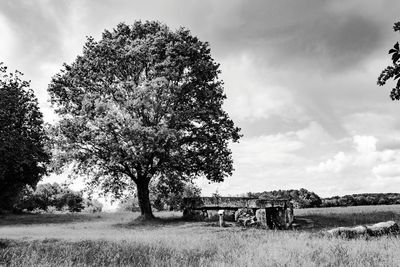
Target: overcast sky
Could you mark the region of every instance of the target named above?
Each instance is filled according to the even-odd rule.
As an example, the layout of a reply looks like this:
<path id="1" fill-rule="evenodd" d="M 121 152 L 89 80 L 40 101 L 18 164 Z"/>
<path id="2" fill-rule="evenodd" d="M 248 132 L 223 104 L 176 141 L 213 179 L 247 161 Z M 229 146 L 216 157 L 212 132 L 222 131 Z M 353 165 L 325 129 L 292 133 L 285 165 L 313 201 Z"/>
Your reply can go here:
<path id="1" fill-rule="evenodd" d="M 17 69 L 25 73 L 25 78 L 31 80 L 46 121 L 53 122 L 54 114 L 48 101 L 47 86 L 64 62 L 70 63 L 81 53 L 86 36 L 100 37 L 103 29 L 111 29 L 121 22 L 131 24 L 136 20 L 158 20 L 165 23 L 172 29 L 184 26 L 201 39 L 210 43 L 212 56 L 220 63 L 227 97 L 225 108 L 244 135 L 240 143 L 232 145 L 235 173 L 223 183 L 215 184 L 199 181 L 206 195 L 218 190 L 223 195 L 279 189 L 298 189 L 302 187 L 313 191 L 322 196 L 340 195 L 367 192 L 400 192 L 400 103 L 390 101 L 389 94 L 392 86 L 378 87 L 376 81 L 380 71 L 390 63 L 387 52 L 400 37 L 392 29 L 394 22 L 399 21 L 400 1 L 367 1 L 363 0 L 331 1 L 318 0 L 306 1 L 267 0 L 251 1 L 238 0 L 198 1 L 191 0 L 149 1 L 63 1 L 1 0 L 0 5 L 0 59 L 11 69 Z M 59 179 L 53 175 L 52 181 Z"/>

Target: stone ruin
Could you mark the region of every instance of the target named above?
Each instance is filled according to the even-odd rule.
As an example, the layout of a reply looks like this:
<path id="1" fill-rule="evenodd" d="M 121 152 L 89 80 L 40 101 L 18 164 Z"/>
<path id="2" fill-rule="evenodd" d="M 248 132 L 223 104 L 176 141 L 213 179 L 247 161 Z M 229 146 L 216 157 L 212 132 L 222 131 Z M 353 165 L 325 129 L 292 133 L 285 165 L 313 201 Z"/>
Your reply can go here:
<path id="1" fill-rule="evenodd" d="M 372 225 L 361 225 L 354 227 L 340 227 L 332 229 L 327 231 L 326 234 L 333 237 L 340 237 L 349 239 L 363 237 L 376 237 L 386 235 L 400 235 L 400 227 L 396 222 L 392 221 L 388 221 L 386 222 L 382 222 Z"/>
<path id="2" fill-rule="evenodd" d="M 289 199 L 284 199 L 280 198 L 272 199 L 246 198 L 244 197 L 199 197 L 195 198 L 183 198 L 183 215 L 185 219 L 200 220 L 211 220 L 219 218 L 220 226 L 224 225 L 226 221 L 234 221 L 246 227 L 249 226 L 259 226 L 271 229 L 289 229 L 294 219 L 293 208 L 292 204 Z"/>

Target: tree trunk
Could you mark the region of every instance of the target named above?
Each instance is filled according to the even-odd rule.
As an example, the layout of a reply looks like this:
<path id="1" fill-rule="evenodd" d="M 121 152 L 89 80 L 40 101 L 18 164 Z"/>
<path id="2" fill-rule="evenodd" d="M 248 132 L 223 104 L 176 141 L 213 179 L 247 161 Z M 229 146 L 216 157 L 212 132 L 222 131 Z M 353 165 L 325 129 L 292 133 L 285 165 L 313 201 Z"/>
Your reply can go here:
<path id="1" fill-rule="evenodd" d="M 139 181 L 137 184 L 138 199 L 139 205 L 141 212 L 141 219 L 145 220 L 149 220 L 154 218 L 152 211 L 149 195 L 149 182 L 147 181 Z"/>

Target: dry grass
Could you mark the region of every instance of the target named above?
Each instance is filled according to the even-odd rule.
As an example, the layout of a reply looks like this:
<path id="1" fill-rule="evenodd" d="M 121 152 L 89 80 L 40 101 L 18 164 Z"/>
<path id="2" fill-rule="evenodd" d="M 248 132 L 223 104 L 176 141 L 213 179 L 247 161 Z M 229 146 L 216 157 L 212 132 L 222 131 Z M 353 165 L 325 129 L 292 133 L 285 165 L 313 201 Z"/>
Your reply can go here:
<path id="1" fill-rule="evenodd" d="M 23 265 L 36 266 L 109 266 L 241 266 L 398 266 L 400 262 L 400 240 L 396 237 L 391 237 L 351 240 L 328 238 L 315 231 L 271 231 L 259 229 L 244 229 L 240 227 L 218 228 L 213 223 L 193 222 L 186 222 L 179 219 L 179 213 L 170 213 L 158 214 L 161 219 L 148 225 L 133 222 L 134 217 L 132 213 L 103 214 L 99 215 L 52 215 L 6 216 L 0 217 L 0 265 L 19 266 Z M 341 224 L 350 225 L 360 222 L 371 223 L 397 217 L 400 213 L 400 206 L 363 207 L 296 210 L 296 215 L 305 218 L 311 218 L 317 220 L 319 229 Z M 326 222 L 327 226 L 319 225 Z"/>
<path id="2" fill-rule="evenodd" d="M 313 220 L 315 223 L 315 229 L 317 230 L 342 226 L 352 226 L 369 224 L 373 224 L 379 222 L 392 220 L 399 222 L 400 220 L 400 205 L 383 205 L 379 206 L 360 206 L 344 207 L 322 208 L 300 209 L 295 211 L 295 216 L 300 218 L 304 217 Z"/>

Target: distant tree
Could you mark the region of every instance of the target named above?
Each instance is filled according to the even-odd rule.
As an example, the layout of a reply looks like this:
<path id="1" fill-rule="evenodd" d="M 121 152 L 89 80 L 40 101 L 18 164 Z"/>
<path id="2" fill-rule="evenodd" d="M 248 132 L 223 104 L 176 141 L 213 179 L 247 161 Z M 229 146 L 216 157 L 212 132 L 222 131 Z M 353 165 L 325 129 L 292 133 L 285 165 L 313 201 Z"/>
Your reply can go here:
<path id="1" fill-rule="evenodd" d="M 245 197 L 252 198 L 258 198 L 260 193 L 248 192 L 245 194 Z"/>
<path id="2" fill-rule="evenodd" d="M 118 211 L 124 211 L 135 212 L 140 211 L 137 195 L 135 192 L 134 194 L 133 194 L 129 196 L 125 196 L 122 198 L 121 198 L 117 208 Z"/>
<path id="3" fill-rule="evenodd" d="M 30 187 L 26 187 L 22 192 L 19 197 L 14 206 L 17 210 L 23 210 L 27 211 L 40 210 L 46 212 L 49 208 L 55 211 L 61 211 L 61 210 L 73 212 L 80 212 L 83 208 L 83 201 L 82 192 L 77 192 L 65 187 L 60 186 L 58 183 L 49 184 L 51 183 L 46 183 L 37 185 L 36 189 L 33 191 Z"/>
<path id="4" fill-rule="evenodd" d="M 93 199 L 84 199 L 83 205 L 84 209 L 83 211 L 92 213 L 101 212 L 103 208 L 103 204 L 98 201 L 99 200 Z"/>
<path id="5" fill-rule="evenodd" d="M 355 201 L 356 201 L 356 205 L 360 206 L 361 205 L 367 205 L 368 203 L 368 202 L 365 196 L 363 195 L 358 195 L 354 197 Z"/>
<path id="6" fill-rule="evenodd" d="M 217 188 L 216 191 L 211 194 L 211 197 L 218 198 L 222 197 L 222 196 L 219 192 Z"/>
<path id="7" fill-rule="evenodd" d="M 201 188 L 192 183 L 187 183 L 184 188 L 183 192 L 182 197 L 193 198 L 200 197 L 201 195 Z"/>
<path id="8" fill-rule="evenodd" d="M 201 189 L 194 184 L 190 181 L 186 181 L 181 179 L 178 175 L 170 175 L 158 177 L 152 181 L 150 188 L 150 198 L 155 208 L 159 210 L 181 210 L 182 199 L 185 197 L 199 197 L 201 193 Z"/>
<path id="9" fill-rule="evenodd" d="M 143 22 L 138 21 L 131 26 L 121 23 L 111 32 L 106 30 L 99 42 L 89 37 L 81 55 L 70 65 L 64 64 L 64 69 L 53 78 L 48 90 L 60 120 L 54 132 L 56 148 L 59 152 L 59 161 L 64 164 L 68 162 L 75 163 L 74 174 L 90 176 L 90 185 L 103 188 L 105 193 L 113 193 L 118 199 L 125 189 L 135 183 L 142 217 L 146 219 L 153 218 L 149 195 L 149 184 L 152 178 L 173 173 L 179 175 L 180 179 L 189 180 L 195 176 L 203 176 L 212 181 L 219 182 L 232 173 L 232 158 L 228 143 L 240 139 L 239 131 L 222 107 L 225 96 L 222 82 L 219 78 L 219 64 L 215 63 L 210 54 L 209 44 L 199 40 L 183 28 L 173 32 L 165 25 L 158 22 Z"/>
<path id="10" fill-rule="evenodd" d="M 297 190 L 283 190 L 267 191 L 260 193 L 248 193 L 249 196 L 250 194 L 261 198 L 286 198 L 291 200 L 295 208 L 306 208 L 317 207 L 321 206 L 322 202 L 321 198 L 316 194 L 303 188 Z"/>
<path id="11" fill-rule="evenodd" d="M 336 196 L 322 199 L 322 207 L 347 206 L 368 205 L 383 205 L 400 204 L 400 193 L 365 193 L 363 194 L 357 194 L 341 196 L 342 197 Z"/>
<path id="12" fill-rule="evenodd" d="M 187 182 L 177 178 L 173 179 L 166 178 L 161 178 L 157 177 L 157 178 L 151 181 L 149 189 L 150 193 L 150 199 L 153 207 L 159 211 L 164 210 L 182 210 L 182 199 L 185 197 L 201 197 L 201 189 L 197 186 L 191 182 Z M 134 195 L 127 196 L 122 199 L 119 204 L 118 209 L 122 211 L 138 211 L 139 210 L 137 195 L 133 194 Z"/>
<path id="13" fill-rule="evenodd" d="M 386 196 L 384 196 L 384 195 L 380 197 L 378 201 L 378 205 L 384 205 L 391 204 L 389 200 Z"/>
<path id="14" fill-rule="evenodd" d="M 44 174 L 46 174 L 46 164 L 48 163 L 50 156 L 45 144 L 47 139 L 44 128 L 42 114 L 39 109 L 37 100 L 31 88 L 30 90 L 30 83 L 21 79 L 22 73 L 18 71 L 11 73 L 7 73 L 7 68 L 0 62 L 0 209 L 10 209 L 19 193 L 28 185 L 34 188 Z"/>
<path id="15" fill-rule="evenodd" d="M 82 196 L 82 192 L 78 191 L 78 192 L 72 190 L 66 187 L 62 187 L 57 183 L 46 183 L 44 184 L 39 184 L 34 191 L 32 190 L 25 190 L 23 194 L 20 198 L 16 205 L 19 210 L 25 210 L 29 211 L 38 210 L 47 211 L 51 207 L 58 211 L 63 210 L 67 210 L 71 212 L 80 212 L 84 207 L 84 199 Z"/>
<path id="16" fill-rule="evenodd" d="M 400 60 L 400 51 L 399 42 L 397 42 L 392 49 L 389 50 L 389 54 L 391 54 L 392 65 L 387 67 L 383 70 L 378 78 L 377 84 L 381 86 L 386 84 L 386 83 L 389 79 L 393 79 L 394 81 L 398 80 L 395 86 L 392 90 L 390 94 L 391 99 L 394 100 L 400 100 Z M 393 28 L 395 32 L 400 31 L 400 22 L 396 22 Z"/>

